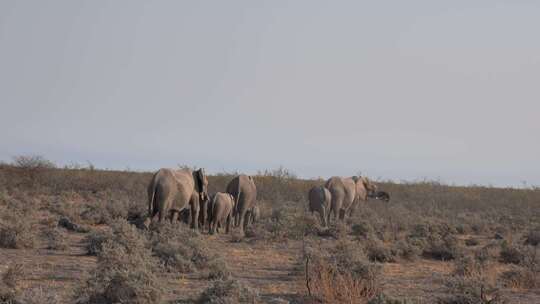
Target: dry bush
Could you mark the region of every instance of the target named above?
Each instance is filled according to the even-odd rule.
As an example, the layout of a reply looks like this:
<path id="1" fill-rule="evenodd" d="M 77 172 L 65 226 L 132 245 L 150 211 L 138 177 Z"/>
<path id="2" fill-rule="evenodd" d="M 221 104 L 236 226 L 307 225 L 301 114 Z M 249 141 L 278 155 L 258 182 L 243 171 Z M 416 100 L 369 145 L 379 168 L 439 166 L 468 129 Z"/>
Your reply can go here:
<path id="1" fill-rule="evenodd" d="M 47 241 L 47 249 L 63 251 L 67 250 L 69 247 L 69 243 L 68 243 L 65 235 L 64 232 L 57 228 L 53 228 L 55 229 L 49 229 L 44 232 L 45 237 Z"/>
<path id="2" fill-rule="evenodd" d="M 498 258 L 500 254 L 501 246 L 497 243 L 490 243 L 479 249 L 474 252 L 475 258 L 477 260 L 482 263 L 486 263 L 489 261 L 496 261 Z"/>
<path id="3" fill-rule="evenodd" d="M 335 248 L 328 251 L 323 251 L 309 248 L 305 255 L 305 265 L 304 269 L 309 295 L 320 299 L 325 303 L 365 303 L 379 293 L 380 289 L 379 274 L 380 276 L 380 267 L 372 264 L 367 260 L 360 247 L 356 244 L 349 242 L 340 242 Z"/>
<path id="4" fill-rule="evenodd" d="M 511 264 L 519 264 L 524 260 L 524 256 L 523 247 L 519 245 L 506 242 L 503 242 L 501 246 L 500 256 L 500 260 L 502 263 Z"/>
<path id="5" fill-rule="evenodd" d="M 11 264 L 7 269 L 1 276 L 0 285 L 0 303 L 15 304 L 20 303 L 18 299 L 19 299 L 21 291 L 20 281 L 22 280 L 26 271 L 24 264 Z"/>
<path id="6" fill-rule="evenodd" d="M 393 257 L 394 256 L 399 257 L 403 259 L 408 261 L 412 261 L 416 260 L 421 253 L 421 249 L 418 247 L 408 242 L 408 240 L 400 240 L 395 243 L 391 249 Z"/>
<path id="7" fill-rule="evenodd" d="M 427 243 L 423 250 L 422 254 L 424 257 L 443 261 L 448 260 L 452 260 L 459 257 L 461 254 L 461 249 L 458 244 L 457 239 L 453 236 L 448 234 L 443 236 L 435 234 L 427 238 Z"/>
<path id="8" fill-rule="evenodd" d="M 455 260 L 454 261 L 454 274 L 457 275 L 467 277 L 480 277 L 484 274 L 486 264 L 482 263 L 478 259 L 471 257 L 467 256 L 465 257 L 461 257 Z"/>
<path id="9" fill-rule="evenodd" d="M 504 287 L 519 289 L 534 289 L 540 287 L 540 272 L 534 271 L 534 270 L 522 267 L 515 267 L 511 270 L 506 271 L 501 274 L 500 279 Z"/>
<path id="10" fill-rule="evenodd" d="M 336 223 L 331 223 L 329 227 L 325 229 L 320 229 L 317 234 L 318 236 L 323 237 L 330 237 L 336 239 L 336 240 L 345 239 L 348 233 L 348 228 L 346 224 L 340 221 Z"/>
<path id="11" fill-rule="evenodd" d="M 404 299 L 400 298 L 396 298 L 388 296 L 383 293 L 381 293 L 374 298 L 370 300 L 367 304 L 418 304 L 423 303 L 415 299 L 410 299 L 406 298 Z"/>
<path id="12" fill-rule="evenodd" d="M 351 230 L 352 228 L 352 235 L 359 237 L 366 238 L 367 238 L 375 234 L 375 230 L 374 229 L 370 223 L 366 221 L 362 221 L 360 222 L 352 225 Z"/>
<path id="13" fill-rule="evenodd" d="M 89 232 L 89 228 L 85 227 L 73 222 L 68 218 L 64 217 L 63 217 L 58 220 L 57 227 L 62 227 L 70 231 L 78 232 L 80 233 L 84 233 Z"/>
<path id="14" fill-rule="evenodd" d="M 90 277 L 77 292 L 77 303 L 124 303 L 147 304 L 160 303 L 161 291 L 159 281 L 156 275 L 157 267 L 157 261 L 153 256 L 146 238 L 134 227 L 125 221 L 119 221 L 113 225 L 112 237 L 102 244 L 98 256 L 97 268 L 92 273 Z"/>
<path id="15" fill-rule="evenodd" d="M 298 240 L 303 238 L 306 234 L 315 234 L 317 230 L 317 223 L 316 219 L 306 214 L 302 208 L 298 208 L 298 205 L 293 202 L 288 202 L 283 204 L 279 204 L 273 208 L 271 217 L 269 221 L 266 221 L 265 227 L 271 234 L 272 240 L 277 241 L 286 241 L 290 239 Z"/>
<path id="16" fill-rule="evenodd" d="M 388 262 L 395 262 L 394 256 L 390 248 L 389 248 L 383 243 L 379 240 L 373 239 L 367 241 L 365 245 L 364 249 L 370 261 L 375 262 L 387 263 Z"/>
<path id="17" fill-rule="evenodd" d="M 43 288 L 39 287 L 37 288 L 26 288 L 22 291 L 18 297 L 20 303 L 25 304 L 58 304 L 63 302 L 59 298 L 58 294 L 55 293 L 48 288 Z"/>
<path id="18" fill-rule="evenodd" d="M 88 255 L 96 255 L 102 251 L 102 245 L 108 240 L 112 239 L 113 237 L 112 231 L 109 228 L 104 230 L 98 230 L 100 231 L 95 230 L 91 231 L 90 234 L 85 237 L 83 241 L 86 244 L 85 247 Z"/>
<path id="19" fill-rule="evenodd" d="M 536 227 L 535 229 L 531 229 L 527 234 L 526 236 L 525 245 L 529 245 L 536 246 L 540 244 L 540 227 Z"/>
<path id="20" fill-rule="evenodd" d="M 231 271 L 223 258 L 214 258 L 209 262 L 208 267 L 208 276 L 207 274 L 208 279 L 215 280 L 228 280 L 232 275 Z"/>
<path id="21" fill-rule="evenodd" d="M 254 304 L 258 302 L 259 296 L 257 291 L 241 283 L 240 281 L 232 279 L 220 280 L 215 281 L 206 289 L 205 289 L 196 302 L 198 304 L 248 304 Z"/>
<path id="22" fill-rule="evenodd" d="M 150 238 L 153 252 L 165 269 L 170 272 L 191 272 L 195 270 L 215 272 L 214 276 L 220 276 L 219 270 L 224 273 L 229 270 L 217 261 L 220 257 L 216 254 L 211 254 L 206 243 L 206 240 L 202 238 L 200 234 L 190 229 L 185 229 L 176 225 L 166 224 L 157 224 L 151 228 L 151 234 Z M 211 273 L 207 276 L 213 276 Z"/>
<path id="23" fill-rule="evenodd" d="M 452 277 L 446 283 L 447 291 L 449 294 L 448 296 L 440 297 L 437 301 L 438 304 L 504 304 L 508 302 L 503 298 L 498 289 L 477 279 L 471 279 L 460 277 Z"/>
<path id="24" fill-rule="evenodd" d="M 479 245 L 479 243 L 478 239 L 473 238 L 469 238 L 465 240 L 465 245 L 468 246 L 475 246 Z"/>
<path id="25" fill-rule="evenodd" d="M 21 249 L 22 248 L 34 248 L 36 241 L 36 230 L 33 228 L 31 215 L 26 215 L 20 212 L 6 208 L 3 212 L 0 224 L 0 247 L 5 248 Z"/>

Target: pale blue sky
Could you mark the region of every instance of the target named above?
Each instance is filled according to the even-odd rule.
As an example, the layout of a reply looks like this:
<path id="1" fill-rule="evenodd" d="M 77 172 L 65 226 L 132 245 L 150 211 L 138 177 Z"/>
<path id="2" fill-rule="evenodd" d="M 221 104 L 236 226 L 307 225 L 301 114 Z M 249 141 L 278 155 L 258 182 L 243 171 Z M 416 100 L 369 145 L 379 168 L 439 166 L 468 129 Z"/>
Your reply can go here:
<path id="1" fill-rule="evenodd" d="M 204 166 L 211 172 L 237 170 L 250 173 L 283 165 L 303 177 L 351 175 L 360 171 L 372 177 L 398 180 L 428 178 L 459 184 L 521 185 L 522 180 L 540 186 L 540 37 L 540 2 L 536 1 L 109 1 L 48 1 L 0 0 L 0 160 L 9 161 L 14 154 L 40 154 L 61 164 L 90 161 L 98 167 L 148 170 L 185 164 Z"/>

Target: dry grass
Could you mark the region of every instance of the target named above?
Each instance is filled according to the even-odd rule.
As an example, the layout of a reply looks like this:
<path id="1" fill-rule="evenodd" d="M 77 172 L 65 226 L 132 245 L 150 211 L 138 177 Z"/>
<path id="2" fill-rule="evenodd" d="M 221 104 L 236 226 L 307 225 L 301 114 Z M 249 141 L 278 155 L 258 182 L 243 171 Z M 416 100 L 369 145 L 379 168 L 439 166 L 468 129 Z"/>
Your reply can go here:
<path id="1" fill-rule="evenodd" d="M 483 303 L 519 299 L 519 303 L 540 303 L 537 232 L 540 225 L 540 189 L 501 189 L 485 187 L 452 187 L 430 182 L 403 184 L 382 181 L 378 186 L 392 195 L 392 202 L 371 201 L 361 204 L 354 215 L 328 229 L 321 229 L 317 218 L 306 212 L 306 193 L 314 185 L 324 183 L 319 180 L 301 180 L 283 169 L 266 172 L 254 177 L 259 191 L 260 221 L 240 236 L 232 235 L 209 236 L 205 233 L 194 233 L 183 224 L 154 227 L 149 231 L 137 230 L 134 225 L 142 220 L 146 212 L 146 187 L 151 175 L 146 173 L 95 170 L 91 168 L 61 169 L 54 166 L 0 165 L 0 246 L 6 265 L 24 264 L 29 271 L 22 272 L 13 288 L 2 282 L 0 296 L 24 303 L 73 303 L 72 296 L 75 291 L 79 302 L 190 303 L 203 300 L 203 291 L 207 288 L 206 296 L 224 294 L 237 296 L 244 292 L 243 286 L 253 291 L 257 302 L 269 303 L 275 298 L 313 303 L 324 301 L 334 303 Z M 305 241 L 319 253 L 311 255 L 308 270 L 313 297 L 306 297 L 304 246 Z M 232 174 L 209 176 L 210 192 L 223 191 Z M 8 268 L 0 268 L 0 274 L 7 274 Z"/>

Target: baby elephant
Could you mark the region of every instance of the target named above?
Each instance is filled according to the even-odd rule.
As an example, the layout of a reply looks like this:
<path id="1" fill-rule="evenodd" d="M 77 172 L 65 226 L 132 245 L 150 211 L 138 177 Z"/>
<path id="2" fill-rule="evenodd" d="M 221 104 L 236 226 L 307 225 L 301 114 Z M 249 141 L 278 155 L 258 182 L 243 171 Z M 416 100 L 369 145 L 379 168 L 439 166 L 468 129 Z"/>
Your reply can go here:
<path id="1" fill-rule="evenodd" d="M 247 219 L 248 225 L 250 225 L 256 223 L 260 218 L 260 210 L 258 206 L 256 205 L 255 205 L 247 211 Z"/>
<path id="2" fill-rule="evenodd" d="M 232 214 L 234 207 L 235 202 L 234 198 L 231 194 L 227 193 L 217 192 L 214 197 L 211 204 L 212 212 L 211 211 L 210 228 L 209 233 L 212 234 L 217 231 L 219 234 L 219 227 L 224 225 L 226 222 L 226 233 L 229 233 L 233 214 Z"/>

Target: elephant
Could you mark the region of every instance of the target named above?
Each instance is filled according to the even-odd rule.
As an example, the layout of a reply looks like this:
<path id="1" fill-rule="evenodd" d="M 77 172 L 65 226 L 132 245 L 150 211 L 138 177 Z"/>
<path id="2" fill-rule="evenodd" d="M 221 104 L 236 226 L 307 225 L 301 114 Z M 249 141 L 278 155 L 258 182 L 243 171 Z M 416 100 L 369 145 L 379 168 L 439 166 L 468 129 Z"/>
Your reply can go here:
<path id="1" fill-rule="evenodd" d="M 231 180 L 227 186 L 226 191 L 230 194 L 235 198 L 234 213 L 233 211 L 234 221 L 235 227 L 240 227 L 242 232 L 247 228 L 248 220 L 246 216 L 249 210 L 254 206 L 256 201 L 257 191 L 253 178 L 251 176 L 243 175 L 239 175 Z"/>
<path id="2" fill-rule="evenodd" d="M 377 190 L 377 187 L 368 178 L 354 176 L 345 178 L 334 176 L 329 179 L 325 184 L 325 188 L 329 190 L 331 194 L 331 202 L 330 209 L 327 215 L 327 218 L 329 222 L 332 212 L 336 221 L 339 213 L 339 219 L 344 220 L 345 216 L 348 212 L 350 217 L 351 216 L 359 203 L 360 200 L 366 201 L 368 197 L 372 197 Z"/>
<path id="3" fill-rule="evenodd" d="M 256 205 L 253 206 L 253 207 L 249 209 L 246 216 L 247 216 L 248 225 L 250 225 L 256 223 L 260 218 L 260 210 L 258 206 Z"/>
<path id="4" fill-rule="evenodd" d="M 366 201 L 370 198 L 376 198 L 377 189 L 377 185 L 372 182 L 371 180 L 366 177 L 352 177 L 353 180 L 355 180 L 356 188 L 356 194 L 355 201 L 353 201 L 353 204 L 349 210 L 349 216 L 352 216 L 357 207 L 361 201 Z"/>
<path id="5" fill-rule="evenodd" d="M 149 216 L 146 227 L 157 217 L 161 223 L 166 216 L 171 216 L 171 222 L 176 222 L 181 211 L 189 207 L 191 208 L 191 228 L 198 230 L 200 202 L 208 199 L 208 180 L 203 168 L 193 171 L 189 169 L 183 169 L 177 170 L 162 168 L 154 174 L 148 188 L 148 208 Z"/>
<path id="6" fill-rule="evenodd" d="M 330 212 L 331 200 L 331 194 L 329 190 L 323 186 L 315 186 L 310 189 L 308 194 L 309 204 L 309 211 L 312 213 L 316 211 L 318 212 L 320 217 L 321 223 L 323 227 L 327 227 L 328 225 L 326 217 L 326 212 Z"/>
<path id="7" fill-rule="evenodd" d="M 374 194 L 374 198 L 380 200 L 387 202 L 391 201 L 390 200 L 390 195 L 385 191 L 378 191 Z"/>
<path id="8" fill-rule="evenodd" d="M 227 193 L 218 192 L 214 197 L 211 204 L 212 208 L 211 217 L 209 220 L 209 233 L 214 235 L 215 231 L 219 233 L 219 227 L 226 225 L 226 233 L 228 234 L 230 230 L 232 219 L 232 215 L 234 207 L 235 202 L 234 198 L 231 194 Z"/>

